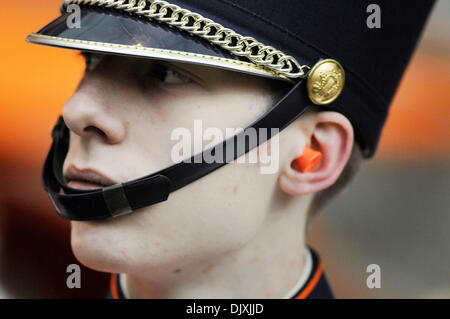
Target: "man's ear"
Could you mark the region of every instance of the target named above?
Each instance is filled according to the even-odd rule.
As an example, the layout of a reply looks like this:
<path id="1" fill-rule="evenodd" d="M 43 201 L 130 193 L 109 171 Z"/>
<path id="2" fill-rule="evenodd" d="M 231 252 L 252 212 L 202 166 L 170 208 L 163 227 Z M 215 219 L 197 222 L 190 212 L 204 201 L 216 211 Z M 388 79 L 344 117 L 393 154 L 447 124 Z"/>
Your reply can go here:
<path id="1" fill-rule="evenodd" d="M 310 137 L 306 143 L 311 148 L 322 153 L 322 158 L 320 163 L 314 171 L 306 173 L 301 173 L 297 165 L 295 164 L 297 157 L 291 158 L 281 172 L 279 179 L 279 184 L 282 190 L 291 195 L 301 195 L 315 193 L 325 189 L 334 184 L 342 172 L 351 154 L 354 141 L 354 135 L 353 128 L 350 122 L 346 117 L 339 113 L 330 111 L 317 112 L 312 118 L 308 119 L 310 125 L 306 125 L 312 131 L 304 133 Z M 296 156 L 301 156 L 306 141 L 299 141 L 296 145 L 298 149 Z"/>

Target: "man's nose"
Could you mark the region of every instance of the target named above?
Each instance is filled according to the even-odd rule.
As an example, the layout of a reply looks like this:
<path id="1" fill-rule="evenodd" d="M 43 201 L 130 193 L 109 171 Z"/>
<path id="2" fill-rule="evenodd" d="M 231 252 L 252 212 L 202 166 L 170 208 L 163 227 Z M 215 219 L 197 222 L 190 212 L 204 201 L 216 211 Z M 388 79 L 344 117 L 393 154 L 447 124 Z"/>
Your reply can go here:
<path id="1" fill-rule="evenodd" d="M 103 138 L 106 143 L 111 144 L 116 144 L 120 143 L 125 139 L 126 133 L 126 128 L 125 121 L 120 118 L 120 114 L 114 113 L 114 109 L 108 106 L 106 101 L 96 94 L 95 90 L 86 90 L 80 87 L 78 91 L 67 101 L 63 108 L 63 117 L 66 124 L 71 131 L 83 138 L 91 136 L 95 136 Z"/>

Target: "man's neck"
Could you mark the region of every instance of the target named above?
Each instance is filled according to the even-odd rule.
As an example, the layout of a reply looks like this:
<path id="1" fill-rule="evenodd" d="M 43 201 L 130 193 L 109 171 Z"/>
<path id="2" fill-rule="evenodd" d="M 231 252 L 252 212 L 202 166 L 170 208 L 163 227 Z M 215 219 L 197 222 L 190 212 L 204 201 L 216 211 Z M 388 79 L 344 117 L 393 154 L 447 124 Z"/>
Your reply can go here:
<path id="1" fill-rule="evenodd" d="M 288 226 L 284 223 L 280 223 L 262 231 L 250 242 L 242 248 L 229 252 L 213 260 L 191 267 L 191 271 L 183 271 L 174 276 L 169 280 L 161 280 L 161 276 L 154 276 L 150 273 L 139 275 L 122 275 L 122 287 L 127 297 L 134 298 L 162 298 L 166 299 L 197 298 L 285 298 L 295 289 L 297 284 L 308 270 L 305 254 L 306 247 L 301 230 L 305 228 L 297 223 Z"/>

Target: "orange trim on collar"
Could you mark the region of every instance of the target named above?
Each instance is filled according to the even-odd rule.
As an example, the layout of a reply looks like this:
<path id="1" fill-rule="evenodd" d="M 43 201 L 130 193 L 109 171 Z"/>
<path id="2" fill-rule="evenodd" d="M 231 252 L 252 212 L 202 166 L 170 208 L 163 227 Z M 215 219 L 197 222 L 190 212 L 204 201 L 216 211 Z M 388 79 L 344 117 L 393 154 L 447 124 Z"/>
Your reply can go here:
<path id="1" fill-rule="evenodd" d="M 322 275 L 323 271 L 322 263 L 319 259 L 319 263 L 318 265 L 315 273 L 312 278 L 307 285 L 300 293 L 299 295 L 294 298 L 295 299 L 305 299 L 309 296 L 316 286 L 320 279 Z"/>
<path id="2" fill-rule="evenodd" d="M 112 295 L 112 299 L 120 299 L 119 296 L 117 289 L 117 287 L 116 274 L 111 274 L 110 283 L 110 287 Z"/>

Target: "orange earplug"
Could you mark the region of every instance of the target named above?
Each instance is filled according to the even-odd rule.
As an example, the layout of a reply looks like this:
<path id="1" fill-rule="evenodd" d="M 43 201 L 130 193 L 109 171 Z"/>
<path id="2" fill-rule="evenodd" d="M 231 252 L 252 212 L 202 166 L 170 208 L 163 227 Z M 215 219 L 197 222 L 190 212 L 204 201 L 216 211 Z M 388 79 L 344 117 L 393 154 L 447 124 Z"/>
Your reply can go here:
<path id="1" fill-rule="evenodd" d="M 312 172 L 317 167 L 320 162 L 322 158 L 322 153 L 318 151 L 316 151 L 307 146 L 304 147 L 303 153 L 300 157 L 296 159 L 296 162 L 299 168 L 301 173 L 305 173 Z"/>

